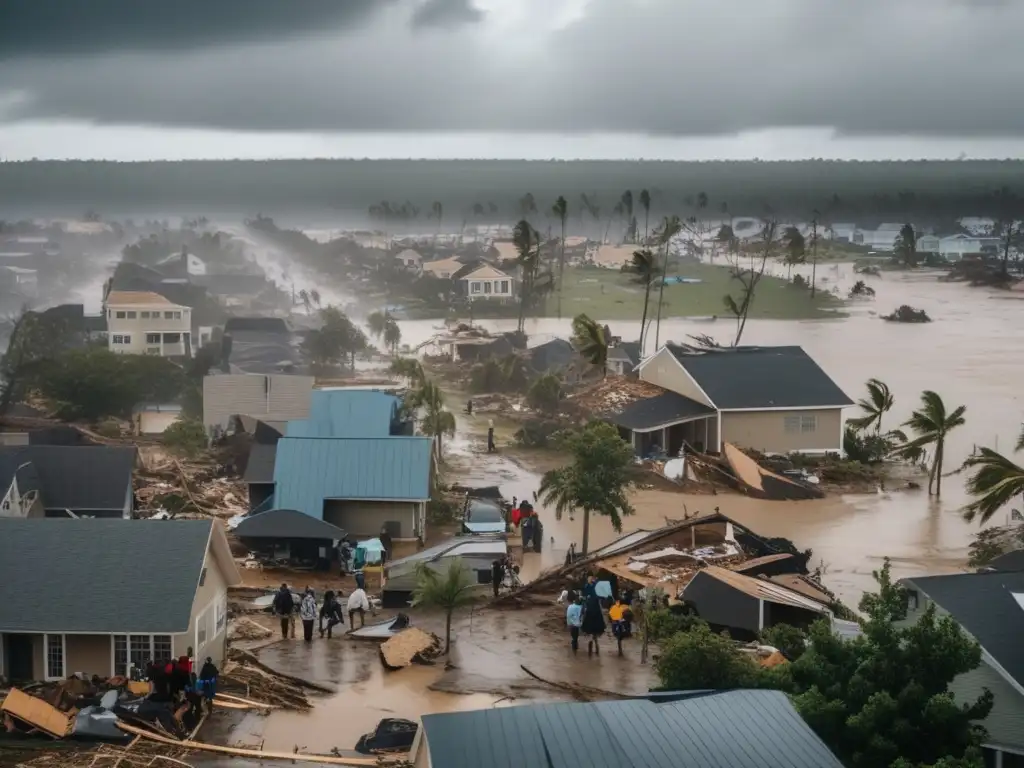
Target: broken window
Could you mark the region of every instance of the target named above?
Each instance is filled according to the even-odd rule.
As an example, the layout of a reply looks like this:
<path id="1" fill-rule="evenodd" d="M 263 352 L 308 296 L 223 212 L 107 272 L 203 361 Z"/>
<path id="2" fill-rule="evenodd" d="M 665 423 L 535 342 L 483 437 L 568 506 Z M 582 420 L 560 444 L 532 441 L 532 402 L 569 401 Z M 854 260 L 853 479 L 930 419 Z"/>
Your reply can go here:
<path id="1" fill-rule="evenodd" d="M 46 675 L 47 679 L 62 679 L 66 677 L 64 666 L 64 636 L 55 634 L 45 634 L 46 660 Z"/>

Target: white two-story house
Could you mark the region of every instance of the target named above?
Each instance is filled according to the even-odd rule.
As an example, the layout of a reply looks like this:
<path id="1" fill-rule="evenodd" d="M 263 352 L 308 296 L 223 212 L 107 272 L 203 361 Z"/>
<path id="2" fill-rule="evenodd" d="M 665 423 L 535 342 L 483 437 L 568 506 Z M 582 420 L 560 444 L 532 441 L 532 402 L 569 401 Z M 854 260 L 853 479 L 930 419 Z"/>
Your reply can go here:
<path id="1" fill-rule="evenodd" d="M 509 275 L 489 265 L 484 265 L 460 278 L 463 293 L 469 300 L 488 299 L 509 299 L 513 297 L 515 292 L 515 279 Z"/>
<path id="2" fill-rule="evenodd" d="M 108 348 L 113 352 L 125 354 L 148 354 L 166 357 L 190 357 L 192 353 L 191 334 L 191 311 L 189 307 L 175 304 L 159 294 L 152 292 L 122 291 L 110 291 L 104 302 L 104 312 L 108 329 Z"/>

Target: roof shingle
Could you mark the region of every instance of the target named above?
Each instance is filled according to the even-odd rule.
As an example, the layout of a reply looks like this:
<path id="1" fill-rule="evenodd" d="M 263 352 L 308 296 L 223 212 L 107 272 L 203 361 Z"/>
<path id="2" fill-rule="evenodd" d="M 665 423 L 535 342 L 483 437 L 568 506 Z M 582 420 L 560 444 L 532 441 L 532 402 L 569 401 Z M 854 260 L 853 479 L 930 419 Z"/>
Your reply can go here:
<path id="1" fill-rule="evenodd" d="M 140 520 L 0 519 L 0 583 L 10 586 L 0 604 L 0 632 L 70 632 L 172 634 L 187 631 L 213 522 L 201 520 L 152 521 Z"/>
<path id="2" fill-rule="evenodd" d="M 344 538 L 345 532 L 332 524 L 322 521 L 296 510 L 286 509 L 272 509 L 252 515 L 241 521 L 234 529 L 234 534 L 240 538 L 250 538 L 340 540 Z"/>
<path id="3" fill-rule="evenodd" d="M 9 470 L 30 461 L 34 468 L 45 509 L 60 509 L 106 511 L 116 511 L 124 508 L 131 488 L 131 481 L 137 453 L 135 447 L 109 446 L 28 445 L 30 446 L 0 446 L 3 467 Z M 4 490 L 9 487 L 11 474 L 5 472 L 0 478 Z"/>
<path id="4" fill-rule="evenodd" d="M 631 402 L 615 412 L 606 414 L 604 418 L 616 425 L 627 429 L 641 431 L 650 430 L 689 419 L 712 415 L 716 413 L 713 409 L 675 392 L 665 391 L 665 393 Z"/>
<path id="5" fill-rule="evenodd" d="M 693 353 L 680 346 L 669 344 L 667 348 L 718 408 L 723 410 L 740 409 L 842 407 L 853 405 L 852 401 L 800 346 L 726 348 Z"/>

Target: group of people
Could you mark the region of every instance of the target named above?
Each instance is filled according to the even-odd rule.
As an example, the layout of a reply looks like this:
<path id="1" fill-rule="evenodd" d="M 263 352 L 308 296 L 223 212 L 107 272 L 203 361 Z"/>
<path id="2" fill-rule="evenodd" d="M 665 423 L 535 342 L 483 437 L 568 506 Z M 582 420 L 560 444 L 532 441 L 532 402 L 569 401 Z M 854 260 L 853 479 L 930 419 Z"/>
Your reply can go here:
<path id="1" fill-rule="evenodd" d="M 211 712 L 216 694 L 219 671 L 211 657 L 207 657 L 198 674 L 193 671 L 192 648 L 190 647 L 185 655 L 176 660 L 150 661 L 145 664 L 146 678 L 152 686 L 152 699 L 159 701 L 171 701 L 175 706 L 175 718 L 179 720 L 189 711 L 198 718 L 201 714 L 204 703 Z"/>
<path id="2" fill-rule="evenodd" d="M 597 593 L 597 579 L 593 576 L 589 576 L 587 582 L 580 591 L 570 590 L 565 593 L 568 604 L 566 612 L 566 622 L 570 635 L 570 646 L 573 654 L 578 653 L 580 634 L 587 636 L 588 656 L 600 655 L 599 641 L 607 629 L 601 599 Z M 615 598 L 608 608 L 608 617 L 620 656 L 622 655 L 622 639 L 632 636 L 632 626 L 631 595 L 627 593 Z"/>
<path id="3" fill-rule="evenodd" d="M 325 592 L 322 604 L 318 605 L 314 590 L 307 586 L 301 598 L 297 602 L 288 584 L 282 584 L 273 599 L 273 610 L 280 622 L 282 639 L 295 638 L 296 614 L 302 622 L 304 642 L 311 643 L 313 639 L 314 628 L 319 620 L 318 628 L 320 637 L 332 638 L 332 632 L 335 626 L 344 625 L 344 618 L 341 603 L 342 593 L 329 590 Z M 349 595 L 346 606 L 350 628 L 355 629 L 355 616 L 359 617 L 360 627 L 364 626 L 366 613 L 373 610 L 362 583 L 357 577 L 357 588 Z"/>
<path id="4" fill-rule="evenodd" d="M 512 506 L 510 517 L 512 525 L 520 530 L 524 552 L 531 550 L 540 553 L 543 533 L 543 526 L 538 515 L 529 501 L 525 499 L 517 503 L 517 498 L 513 497 Z"/>

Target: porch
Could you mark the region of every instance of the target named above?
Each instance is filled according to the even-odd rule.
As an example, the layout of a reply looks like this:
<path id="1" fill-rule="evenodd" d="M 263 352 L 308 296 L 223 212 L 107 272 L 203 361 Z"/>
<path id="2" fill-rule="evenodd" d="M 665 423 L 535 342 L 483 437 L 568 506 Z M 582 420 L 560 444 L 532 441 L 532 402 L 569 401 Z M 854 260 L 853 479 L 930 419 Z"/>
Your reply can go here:
<path id="1" fill-rule="evenodd" d="M 685 443 L 702 452 L 718 445 L 719 416 L 716 410 L 669 390 L 655 396 L 636 400 L 603 417 L 607 421 L 617 426 L 622 438 L 633 445 L 635 455 L 639 457 L 658 456 L 678 456 Z"/>

